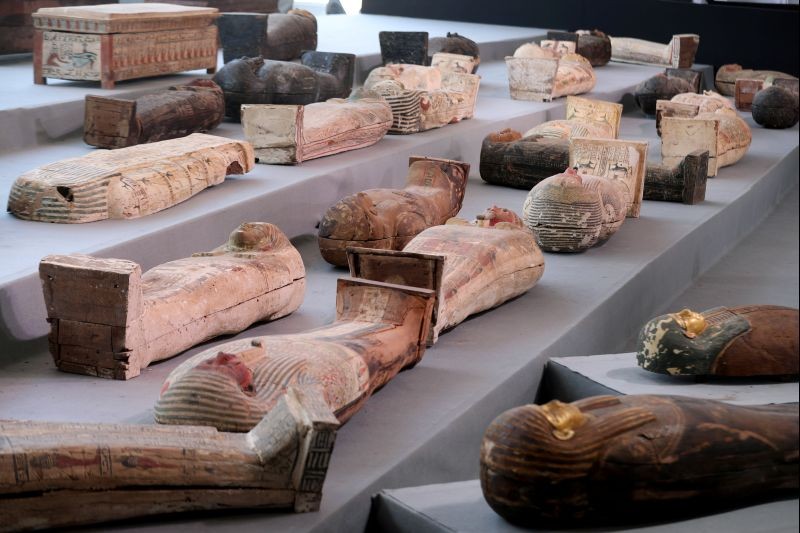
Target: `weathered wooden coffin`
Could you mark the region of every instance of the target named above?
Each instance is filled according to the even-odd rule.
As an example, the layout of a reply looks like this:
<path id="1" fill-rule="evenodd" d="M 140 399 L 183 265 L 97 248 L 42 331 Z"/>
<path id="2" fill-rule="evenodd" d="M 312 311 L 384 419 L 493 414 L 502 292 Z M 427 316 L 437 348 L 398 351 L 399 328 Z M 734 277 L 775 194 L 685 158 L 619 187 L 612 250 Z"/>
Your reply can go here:
<path id="1" fill-rule="evenodd" d="M 515 52 L 513 57 L 506 57 L 511 98 L 519 100 L 548 101 L 563 96 L 581 94 L 592 90 L 597 82 L 590 62 L 582 56 L 574 53 L 561 54 L 553 48 L 542 48 L 537 45 L 531 43 L 520 46 Z"/>
<path id="2" fill-rule="evenodd" d="M 758 92 L 752 102 L 752 116 L 755 122 L 766 128 L 782 129 L 789 128 L 797 124 L 800 110 L 799 108 L 798 93 L 777 85 L 773 85 Z M 798 80 L 790 80 L 795 82 Z"/>
<path id="3" fill-rule="evenodd" d="M 311 51 L 301 54 L 300 63 L 268 60 L 258 57 L 237 59 L 228 63 L 212 78 L 223 90 L 225 97 L 226 115 L 237 120 L 240 118 L 240 108 L 242 104 L 304 105 L 327 100 L 333 98 L 347 98 L 352 88 L 355 64 L 355 55 Z"/>
<path id="4" fill-rule="evenodd" d="M 679 519 L 762 502 L 766 498 L 785 497 L 798 492 L 798 404 L 738 407 L 715 401 L 673 396 L 632 395 L 628 396 L 597 396 L 566 404 L 555 400 L 544 405 L 528 405 L 512 409 L 498 416 L 485 431 L 480 454 L 481 487 L 488 504 L 499 514 L 515 524 L 539 528 L 552 528 L 620 525 Z"/>
<path id="5" fill-rule="evenodd" d="M 476 73 L 480 63 L 480 53 L 478 44 L 474 41 L 457 33 L 452 33 L 448 32 L 445 37 L 435 37 L 430 39 L 428 43 L 428 53 L 432 56 L 438 54 L 450 54 L 458 56 L 468 56 L 473 58 L 471 62 L 473 69 L 466 73 Z M 429 58 L 431 66 L 437 66 L 432 64 L 433 57 Z"/>
<path id="6" fill-rule="evenodd" d="M 289 388 L 249 433 L 223 433 L 208 427 L 113 424 L 61 423 L 0 420 L 0 436 L 5 444 L 0 450 L 0 531 L 17 531 L 81 525 L 170 513 L 211 510 L 288 508 L 300 513 L 319 509 L 322 485 L 339 423 L 328 408 L 294 388 Z"/>
<path id="7" fill-rule="evenodd" d="M 483 142 L 480 159 L 480 175 L 484 181 L 494 184 L 529 190 L 542 180 L 562 171 L 570 165 L 570 142 L 566 139 L 547 137 L 538 134 L 524 137 L 513 129 L 487 135 Z M 692 204 L 704 201 L 708 160 L 708 152 L 700 150 L 688 154 L 676 164 L 667 165 L 648 162 L 646 166 L 643 190 L 643 199 L 679 202 Z"/>
<path id="8" fill-rule="evenodd" d="M 216 8 L 221 12 L 238 12 L 261 13 L 273 13 L 279 11 L 279 0 L 170 0 L 169 3 L 181 5 Z M 143 0 L 146 2 L 159 2 L 159 0 Z"/>
<path id="9" fill-rule="evenodd" d="M 37 10 L 44 7 L 61 7 L 97 4 L 97 0 L 5 0 L 0 3 L 0 55 L 5 54 L 32 52 L 34 31 L 32 14 Z"/>
<path id="10" fill-rule="evenodd" d="M 514 212 L 496 206 L 489 209 L 473 223 L 460 219 L 450 219 L 447 224 L 428 228 L 416 236 L 400 251 L 359 248 L 348 248 L 347 255 L 350 273 L 353 277 L 427 288 L 437 291 L 427 343 L 431 345 L 436 342 L 440 333 L 457 325 L 471 315 L 497 306 L 527 291 L 537 283 L 544 271 L 544 258 L 532 234 Z"/>
<path id="11" fill-rule="evenodd" d="M 675 165 L 688 154 L 696 150 L 707 150 L 709 154 L 708 176 L 715 176 L 721 167 L 733 164 L 742 158 L 751 144 L 752 134 L 749 126 L 737 113 L 731 101 L 716 93 L 707 91 L 703 94 L 686 93 L 675 96 L 670 102 L 657 102 L 657 127 L 662 139 L 661 152 L 664 163 L 668 165 Z"/>
<path id="12" fill-rule="evenodd" d="M 210 73 L 215 71 L 217 62 L 217 27 L 213 24 L 218 16 L 218 9 L 181 6 L 161 3 L 131 4 L 126 3 L 78 7 L 42 8 L 33 15 L 35 31 L 34 42 L 34 83 L 44 84 L 48 78 L 89 81 L 100 81 L 103 89 L 112 89 L 117 81 L 139 78 L 197 69 L 207 69 Z"/>
<path id="13" fill-rule="evenodd" d="M 669 100 L 678 94 L 694 92 L 699 93 L 702 87 L 702 72 L 689 69 L 675 69 L 667 68 L 664 73 L 660 73 L 638 84 L 633 93 L 634 100 L 639 108 L 647 115 L 655 116 L 656 112 L 656 104 L 658 100 Z"/>
<path id="14" fill-rule="evenodd" d="M 409 158 L 409 167 L 405 189 L 370 189 L 345 198 L 327 210 L 319 225 L 318 241 L 322 256 L 327 262 L 339 266 L 347 266 L 346 248 L 351 247 L 366 247 L 378 249 L 401 250 L 415 237 L 425 229 L 444 223 L 460 211 L 469 173 L 469 164 L 445 159 L 417 157 Z"/>
<path id="15" fill-rule="evenodd" d="M 215 336 L 239 332 L 256 322 L 278 319 L 291 313 L 302 304 L 305 287 L 305 271 L 301 257 L 282 232 L 275 225 L 264 223 L 244 223 L 232 233 L 227 243 L 211 252 L 198 254 L 157 266 L 143 274 L 139 265 L 129 260 L 98 258 L 79 254 L 46 256 L 41 262 L 39 269 L 51 331 L 49 339 L 51 352 L 57 367 L 63 371 L 117 379 L 131 379 L 151 363 L 168 358 Z"/>
<path id="16" fill-rule="evenodd" d="M 242 106 L 242 123 L 246 139 L 253 145 L 257 162 L 268 164 L 294 164 L 316 158 L 370 146 L 382 139 L 392 125 L 392 109 L 385 100 L 378 98 L 352 98 L 347 100 L 335 99 L 303 106 L 258 104 Z"/>
<path id="17" fill-rule="evenodd" d="M 364 90 L 373 92 L 386 100 L 392 108 L 393 120 L 389 134 L 412 134 L 468 119 L 473 116 L 480 80 L 478 75 L 445 71 L 438 68 L 406 64 L 392 64 L 372 70 L 364 84 Z M 434 61 L 438 60 L 435 54 Z"/>
<path id="18" fill-rule="evenodd" d="M 696 150 L 686 155 L 679 163 L 673 166 L 648 162 L 645 177 L 643 196 L 643 200 L 665 201 L 678 202 L 691 205 L 704 201 L 705 197 L 708 169 L 709 154 L 707 150 Z"/>
<path id="19" fill-rule="evenodd" d="M 696 52 L 699 46 L 700 36 L 695 34 L 675 34 L 667 45 L 633 38 L 610 37 L 612 49 L 611 61 L 679 68 L 689 68 L 693 65 Z"/>
<path id="20" fill-rule="evenodd" d="M 616 182 L 605 177 L 580 174 L 573 168 L 569 168 L 564 172 L 544 179 L 531 190 L 523 205 L 523 216 L 525 225 L 532 231 L 541 249 L 548 252 L 582 252 L 594 246 L 602 244 L 617 231 L 624 221 L 628 205 L 627 199 L 620 182 Z"/>
<path id="21" fill-rule="evenodd" d="M 672 375 L 722 376 L 741 377 L 764 376 L 798 376 L 800 360 L 800 347 L 798 343 L 799 314 L 797 309 L 767 305 L 754 305 L 734 308 L 719 307 L 700 313 L 685 309 L 680 312 L 657 317 L 648 322 L 640 332 L 637 344 L 637 359 L 639 366 L 648 371 Z"/>
<path id="22" fill-rule="evenodd" d="M 302 52 L 317 50 L 317 21 L 313 14 L 304 10 L 290 10 L 287 14 L 279 13 L 265 14 L 245 12 L 239 13 L 225 13 L 220 16 L 218 23 L 224 62 L 227 63 L 235 59 L 260 56 L 266 59 L 279 60 L 292 60 L 300 57 Z"/>
<path id="23" fill-rule="evenodd" d="M 644 141 L 633 141 L 608 139 L 574 138 L 570 140 L 570 167 L 577 169 L 579 173 L 607 178 L 620 187 L 626 199 L 626 217 L 639 217 L 643 195 L 648 144 Z"/>
<path id="24" fill-rule="evenodd" d="M 186 424 L 211 426 L 223 431 L 248 431 L 273 412 L 289 390 L 296 389 L 321 410 L 344 423 L 361 408 L 374 391 L 386 384 L 401 370 L 414 366 L 423 356 L 434 300 L 434 292 L 427 289 L 362 280 L 340 279 L 337 286 L 336 319 L 329 325 L 298 334 L 266 336 L 242 339 L 222 344 L 189 358 L 169 374 L 154 409 L 155 419 L 162 424 Z M 327 460 L 318 465 L 316 492 L 320 492 L 327 464 Z M 274 438 L 283 439 L 283 430 L 276 427 Z"/>
<path id="25" fill-rule="evenodd" d="M 602 66 L 608 63 L 611 57 L 611 42 L 608 36 L 599 30 L 577 30 L 576 32 L 548 31 L 546 41 L 557 42 L 572 42 L 576 43 L 574 52 L 586 58 L 593 67 L 597 67 Z M 544 40 L 541 46 L 546 46 Z"/>
<path id="26" fill-rule="evenodd" d="M 84 156 L 60 161 L 36 168 L 18 177 L 11 187 L 7 210 L 19 218 L 43 222 L 80 223 L 119 218 L 126 219 L 142 217 L 176 205 L 208 187 L 222 183 L 227 175 L 248 173 L 254 166 L 254 155 L 250 143 L 198 133 L 186 137 L 112 150 L 99 150 Z"/>
<path id="27" fill-rule="evenodd" d="M 429 37 L 427 32 L 404 31 L 381 31 L 379 34 L 379 41 L 383 65 L 396 64 L 426 65 L 428 61 L 428 39 Z"/>
<path id="28" fill-rule="evenodd" d="M 728 64 L 720 67 L 717 72 L 715 80 L 716 87 L 719 93 L 726 96 L 734 96 L 736 80 L 741 79 L 759 80 L 764 81 L 771 78 L 799 79 L 791 75 L 778 71 L 743 69 L 739 64 Z"/>
<path id="29" fill-rule="evenodd" d="M 525 133 L 523 137 L 539 136 L 552 138 L 569 139 L 573 137 L 586 137 L 616 139 L 618 136 L 623 108 L 621 104 L 567 95 L 565 119 L 548 121 L 536 126 Z"/>
<path id="30" fill-rule="evenodd" d="M 86 95 L 85 102 L 84 140 L 89 145 L 102 148 L 119 148 L 181 137 L 194 133 L 203 133 L 218 126 L 224 117 L 224 97 L 221 88 L 210 80 L 198 79 L 190 83 L 138 97 L 134 100 L 93 95 Z"/>

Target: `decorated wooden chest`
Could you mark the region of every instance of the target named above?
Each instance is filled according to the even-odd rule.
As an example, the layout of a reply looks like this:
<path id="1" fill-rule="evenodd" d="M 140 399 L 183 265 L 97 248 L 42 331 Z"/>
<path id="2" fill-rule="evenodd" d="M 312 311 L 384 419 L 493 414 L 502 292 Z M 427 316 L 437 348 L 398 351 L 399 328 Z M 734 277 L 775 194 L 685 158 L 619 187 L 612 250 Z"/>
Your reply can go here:
<path id="1" fill-rule="evenodd" d="M 34 83 L 45 84 L 47 78 L 99 81 L 104 89 L 112 89 L 117 81 L 205 68 L 210 74 L 216 70 L 217 56 L 217 27 L 213 24 L 218 15 L 218 9 L 154 3 L 143 4 L 110 4 L 80 7 L 61 7 L 40 9 L 33 16 L 35 32 L 34 39 Z"/>

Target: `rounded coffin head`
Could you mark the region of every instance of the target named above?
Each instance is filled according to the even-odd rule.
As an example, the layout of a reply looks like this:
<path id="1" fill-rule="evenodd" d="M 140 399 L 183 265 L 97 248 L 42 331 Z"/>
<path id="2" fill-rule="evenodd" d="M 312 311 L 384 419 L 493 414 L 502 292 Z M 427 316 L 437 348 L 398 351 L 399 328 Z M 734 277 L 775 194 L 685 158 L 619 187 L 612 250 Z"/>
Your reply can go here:
<path id="1" fill-rule="evenodd" d="M 799 112 L 797 95 L 782 87 L 770 86 L 758 92 L 752 102 L 752 116 L 755 122 L 766 128 L 777 129 L 789 128 L 798 123 Z"/>
<path id="2" fill-rule="evenodd" d="M 530 192 L 523 206 L 523 219 L 526 226 L 533 231 L 538 244 L 544 251 L 557 252 L 581 252 L 597 244 L 601 233 L 604 214 L 601 196 L 598 191 L 586 188 L 580 175 L 573 169 L 568 169 L 564 173 L 549 177 L 537 184 Z"/>

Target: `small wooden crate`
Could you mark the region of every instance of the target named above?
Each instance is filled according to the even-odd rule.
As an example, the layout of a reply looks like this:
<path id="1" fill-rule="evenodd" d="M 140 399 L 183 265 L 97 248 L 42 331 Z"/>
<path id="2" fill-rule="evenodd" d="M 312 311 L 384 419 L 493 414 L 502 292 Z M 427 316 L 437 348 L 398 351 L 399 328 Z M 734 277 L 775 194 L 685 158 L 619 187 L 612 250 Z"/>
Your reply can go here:
<path id="1" fill-rule="evenodd" d="M 81 7 L 61 7 L 40 9 L 33 15 L 35 31 L 34 40 L 34 83 L 45 84 L 47 78 L 93 81 L 100 81 L 103 89 L 112 89 L 117 81 L 199 69 L 215 72 L 217 60 L 217 27 L 213 24 L 218 15 L 218 9 L 190 7 L 167 4 L 151 3 L 147 4 L 110 4 Z"/>

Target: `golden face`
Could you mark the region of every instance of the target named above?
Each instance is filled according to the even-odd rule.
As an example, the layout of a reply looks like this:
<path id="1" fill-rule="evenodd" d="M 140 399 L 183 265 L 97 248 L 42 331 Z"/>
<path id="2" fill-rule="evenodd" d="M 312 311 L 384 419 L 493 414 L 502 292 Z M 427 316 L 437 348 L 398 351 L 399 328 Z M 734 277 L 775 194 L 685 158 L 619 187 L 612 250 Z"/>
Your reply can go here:
<path id="1" fill-rule="evenodd" d="M 541 411 L 548 422 L 553 428 L 552 435 L 559 440 L 569 440 L 574 436 L 575 430 L 586 423 L 587 418 L 578 407 L 557 400 L 553 400 L 544 405 L 540 406 Z"/>
<path id="2" fill-rule="evenodd" d="M 688 309 L 683 309 L 682 311 L 670 315 L 684 331 L 684 335 L 688 338 L 694 338 L 703 332 L 707 327 L 707 323 L 703 315 Z"/>

